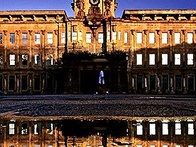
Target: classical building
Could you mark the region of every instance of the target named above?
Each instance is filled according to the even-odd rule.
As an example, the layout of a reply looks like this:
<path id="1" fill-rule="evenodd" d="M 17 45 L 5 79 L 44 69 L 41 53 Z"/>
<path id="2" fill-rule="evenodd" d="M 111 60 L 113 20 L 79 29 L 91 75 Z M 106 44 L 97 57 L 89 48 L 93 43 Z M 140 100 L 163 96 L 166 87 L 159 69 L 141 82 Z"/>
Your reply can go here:
<path id="1" fill-rule="evenodd" d="M 190 94 L 195 93 L 195 85 L 196 81 L 195 74 L 195 47 L 196 35 L 195 30 L 196 14 L 196 10 L 124 10 L 121 18 L 115 17 L 115 12 L 117 8 L 118 4 L 116 0 L 73 0 L 72 7 L 74 11 L 74 17 L 67 17 L 65 11 L 0 11 L 0 22 L 1 24 L 0 31 L 1 63 L 0 90 L 4 93 L 13 93 L 17 94 L 26 93 L 91 93 L 107 91 L 111 93 L 161 93 L 170 94 L 179 93 Z M 98 77 L 101 70 L 105 73 L 105 85 L 100 87 L 98 81 Z"/>

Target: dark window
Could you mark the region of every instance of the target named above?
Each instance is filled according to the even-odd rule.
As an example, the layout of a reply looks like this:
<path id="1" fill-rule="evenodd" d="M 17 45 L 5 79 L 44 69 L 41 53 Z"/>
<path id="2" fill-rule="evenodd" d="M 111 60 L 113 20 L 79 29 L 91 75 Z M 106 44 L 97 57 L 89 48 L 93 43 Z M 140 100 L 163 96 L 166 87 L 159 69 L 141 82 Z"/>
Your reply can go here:
<path id="1" fill-rule="evenodd" d="M 22 76 L 22 90 L 27 90 L 27 76 Z"/>
<path id="2" fill-rule="evenodd" d="M 155 75 L 150 75 L 150 91 L 153 92 L 151 91 L 155 90 L 155 82 L 156 84 L 155 79 Z"/>
<path id="3" fill-rule="evenodd" d="M 176 75 L 175 78 L 175 86 L 176 90 L 181 90 L 182 89 L 181 86 L 182 86 L 181 83 L 181 76 L 180 75 Z"/>
<path id="4" fill-rule="evenodd" d="M 15 76 L 9 76 L 9 90 L 15 90 Z"/>
<path id="5" fill-rule="evenodd" d="M 37 74 L 34 78 L 34 90 L 40 90 L 40 76 L 38 75 Z"/>
<path id="6" fill-rule="evenodd" d="M 137 78 L 137 89 L 138 91 L 142 91 L 142 75 L 138 75 Z"/>
<path id="7" fill-rule="evenodd" d="M 194 75 L 188 75 L 188 89 L 189 91 L 193 91 L 194 89 L 194 84 L 195 78 L 194 80 Z"/>
<path id="8" fill-rule="evenodd" d="M 163 88 L 162 86 L 163 91 L 167 91 L 168 89 L 168 75 L 163 75 L 162 79 L 163 77 L 162 82 L 162 84 Z"/>

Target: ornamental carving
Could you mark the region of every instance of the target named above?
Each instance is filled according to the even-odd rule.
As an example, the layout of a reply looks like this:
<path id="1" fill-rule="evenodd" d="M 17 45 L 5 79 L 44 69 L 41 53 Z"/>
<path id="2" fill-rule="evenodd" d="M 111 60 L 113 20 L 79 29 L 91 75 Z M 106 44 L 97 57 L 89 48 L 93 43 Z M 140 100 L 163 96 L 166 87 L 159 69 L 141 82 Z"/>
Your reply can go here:
<path id="1" fill-rule="evenodd" d="M 80 19 L 84 18 L 85 14 L 84 9 L 84 4 L 85 6 L 84 0 L 77 0 L 76 3 L 76 5 L 79 11 L 78 12 L 76 16 L 76 18 L 82 18 Z"/>

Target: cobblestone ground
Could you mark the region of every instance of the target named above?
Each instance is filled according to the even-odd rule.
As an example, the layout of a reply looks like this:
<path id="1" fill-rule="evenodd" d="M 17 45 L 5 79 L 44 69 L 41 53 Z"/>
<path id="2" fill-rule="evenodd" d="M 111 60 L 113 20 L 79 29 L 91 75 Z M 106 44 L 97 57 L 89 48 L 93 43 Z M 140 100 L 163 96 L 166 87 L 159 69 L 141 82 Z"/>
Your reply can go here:
<path id="1" fill-rule="evenodd" d="M 45 117 L 49 118 L 58 117 L 56 118 L 65 117 L 106 117 L 110 118 L 114 117 L 119 118 L 142 117 L 196 117 L 196 98 L 193 96 L 164 96 L 132 95 L 24 95 L 8 96 L 4 95 L 0 97 L 0 116 L 3 117 L 24 117 L 22 118 L 29 117 L 33 118 L 40 117 Z"/>

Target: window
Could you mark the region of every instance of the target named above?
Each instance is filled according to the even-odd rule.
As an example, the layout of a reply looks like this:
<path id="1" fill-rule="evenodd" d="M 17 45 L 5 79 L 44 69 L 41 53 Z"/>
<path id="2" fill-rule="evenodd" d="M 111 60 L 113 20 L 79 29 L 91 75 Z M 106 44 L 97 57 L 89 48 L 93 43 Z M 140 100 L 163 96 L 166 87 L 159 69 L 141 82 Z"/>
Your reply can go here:
<path id="1" fill-rule="evenodd" d="M 91 43 L 91 33 L 86 33 L 86 43 Z"/>
<path id="2" fill-rule="evenodd" d="M 166 33 L 162 33 L 162 42 L 163 44 L 167 44 L 168 42 L 168 34 Z"/>
<path id="3" fill-rule="evenodd" d="M 9 61 L 10 65 L 15 65 L 15 54 L 10 54 L 9 57 Z"/>
<path id="4" fill-rule="evenodd" d="M 138 124 L 140 125 L 136 125 L 136 134 L 139 135 L 143 135 L 143 128 L 142 124 Z"/>
<path id="5" fill-rule="evenodd" d="M 155 42 L 155 33 L 149 33 L 149 42 L 150 44 L 154 44 Z"/>
<path id="6" fill-rule="evenodd" d="M 121 40 L 121 32 L 118 32 L 118 40 Z"/>
<path id="7" fill-rule="evenodd" d="M 37 65 L 41 65 L 41 56 L 39 54 L 35 54 L 34 57 L 34 64 Z"/>
<path id="8" fill-rule="evenodd" d="M 100 32 L 98 34 L 98 43 L 103 43 L 103 34 L 104 33 Z"/>
<path id="9" fill-rule="evenodd" d="M 175 44 L 180 44 L 181 42 L 180 33 L 175 33 L 174 36 L 175 34 L 174 38 L 175 36 Z"/>
<path id="10" fill-rule="evenodd" d="M 49 54 L 47 57 L 47 59 L 46 64 L 49 65 L 54 65 L 54 59 L 52 54 Z"/>
<path id="11" fill-rule="evenodd" d="M 41 84 L 40 85 L 41 80 L 40 75 L 35 75 L 34 78 L 34 90 L 40 90 Z"/>
<path id="12" fill-rule="evenodd" d="M 0 44 L 2 44 L 2 33 L 0 33 Z"/>
<path id="13" fill-rule="evenodd" d="M 137 54 L 136 57 L 136 65 L 142 65 L 142 54 Z"/>
<path id="14" fill-rule="evenodd" d="M 65 42 L 65 33 L 63 31 L 61 34 L 61 43 L 64 44 Z"/>
<path id="15" fill-rule="evenodd" d="M 194 124 L 192 120 L 187 122 L 188 126 L 188 135 L 194 135 Z"/>
<path id="16" fill-rule="evenodd" d="M 10 43 L 13 44 L 15 43 L 15 34 L 14 33 L 10 33 Z"/>
<path id="17" fill-rule="evenodd" d="M 35 33 L 35 44 L 40 44 L 40 33 Z"/>
<path id="18" fill-rule="evenodd" d="M 21 82 L 22 84 L 21 89 L 23 90 L 27 90 L 28 84 L 28 77 L 25 75 L 24 75 L 20 78 L 22 78 Z"/>
<path id="19" fill-rule="evenodd" d="M 22 43 L 25 44 L 27 43 L 28 39 L 28 34 L 26 33 L 22 33 Z"/>
<path id="20" fill-rule="evenodd" d="M 149 54 L 149 65 L 155 65 L 155 54 Z"/>
<path id="21" fill-rule="evenodd" d="M 162 54 L 162 65 L 168 65 L 168 54 Z"/>
<path id="22" fill-rule="evenodd" d="M 137 36 L 137 43 L 140 44 L 142 43 L 142 33 L 140 32 L 136 34 Z"/>
<path id="23" fill-rule="evenodd" d="M 15 82 L 16 84 L 15 80 L 15 76 L 9 76 L 9 90 L 11 91 L 15 90 Z"/>
<path id="24" fill-rule="evenodd" d="M 53 131 L 54 127 L 53 123 L 48 123 L 47 126 L 47 133 L 51 135 L 53 134 Z"/>
<path id="25" fill-rule="evenodd" d="M 72 40 L 71 39 L 71 32 L 68 32 L 68 41 Z"/>
<path id="26" fill-rule="evenodd" d="M 40 134 L 41 130 L 41 123 L 36 123 L 34 124 L 33 133 L 36 135 Z"/>
<path id="27" fill-rule="evenodd" d="M 3 56 L 4 55 L 0 54 L 0 65 L 3 65 Z"/>
<path id="28" fill-rule="evenodd" d="M 117 37 L 117 33 L 116 32 L 112 32 L 112 40 L 115 41 L 116 41 Z"/>
<path id="29" fill-rule="evenodd" d="M 180 65 L 181 63 L 181 56 L 182 55 L 178 54 L 173 55 L 175 56 L 175 62 L 174 60 L 175 64 L 174 62 L 175 65 Z"/>
<path id="30" fill-rule="evenodd" d="M 53 34 L 52 33 L 48 33 L 47 36 L 47 40 L 48 44 L 52 44 L 53 42 Z"/>
<path id="31" fill-rule="evenodd" d="M 22 56 L 22 65 L 27 65 L 28 57 L 28 55 L 24 54 Z"/>
<path id="32" fill-rule="evenodd" d="M 128 43 L 128 33 L 126 31 L 124 34 L 124 43 Z"/>
<path id="33" fill-rule="evenodd" d="M 181 135 L 181 123 L 177 121 L 175 123 L 175 135 Z"/>
<path id="34" fill-rule="evenodd" d="M 163 121 L 162 124 L 162 135 L 168 135 L 169 133 L 168 121 Z"/>
<path id="35" fill-rule="evenodd" d="M 187 42 L 188 44 L 192 44 L 193 42 L 193 33 L 189 32 L 187 34 Z"/>
<path id="36" fill-rule="evenodd" d="M 14 135 L 15 133 L 15 123 L 9 123 L 9 135 Z"/>
<path id="37" fill-rule="evenodd" d="M 155 135 L 156 133 L 156 126 L 155 122 L 150 122 L 149 125 L 149 134 L 151 135 Z"/>
<path id="38" fill-rule="evenodd" d="M 193 54 L 187 54 L 187 65 L 193 65 Z"/>
<path id="39" fill-rule="evenodd" d="M 22 123 L 21 133 L 22 135 L 26 135 L 28 132 L 28 128 L 26 123 L 24 123 L 23 125 Z"/>
<path id="40" fill-rule="evenodd" d="M 73 32 L 72 36 L 72 40 L 75 41 L 77 40 L 77 32 Z"/>

